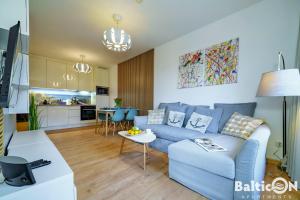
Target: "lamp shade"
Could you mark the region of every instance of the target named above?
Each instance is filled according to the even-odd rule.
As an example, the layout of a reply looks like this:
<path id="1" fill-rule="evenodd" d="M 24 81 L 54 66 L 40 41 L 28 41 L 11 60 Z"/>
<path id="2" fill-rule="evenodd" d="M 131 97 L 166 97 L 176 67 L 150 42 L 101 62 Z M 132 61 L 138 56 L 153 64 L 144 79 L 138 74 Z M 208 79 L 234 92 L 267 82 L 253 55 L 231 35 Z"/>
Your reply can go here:
<path id="1" fill-rule="evenodd" d="M 264 73 L 261 78 L 257 93 L 257 96 L 300 96 L 300 79 L 299 70 L 297 69 L 288 69 L 284 70 L 281 70 Z"/>

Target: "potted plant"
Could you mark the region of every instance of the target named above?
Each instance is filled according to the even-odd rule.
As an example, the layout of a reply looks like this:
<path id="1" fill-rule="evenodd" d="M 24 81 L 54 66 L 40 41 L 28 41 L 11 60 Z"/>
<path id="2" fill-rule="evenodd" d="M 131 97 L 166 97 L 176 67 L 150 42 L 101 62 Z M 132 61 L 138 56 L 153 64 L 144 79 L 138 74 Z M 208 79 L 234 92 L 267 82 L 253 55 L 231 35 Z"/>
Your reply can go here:
<path id="1" fill-rule="evenodd" d="M 116 105 L 114 106 L 118 108 L 122 106 L 122 99 L 120 98 L 115 98 L 114 100 L 115 104 Z"/>
<path id="2" fill-rule="evenodd" d="M 29 115 L 29 130 L 36 130 L 40 129 L 40 128 L 39 114 L 37 110 L 37 105 L 35 101 L 35 97 L 36 96 L 32 95 L 30 97 Z"/>

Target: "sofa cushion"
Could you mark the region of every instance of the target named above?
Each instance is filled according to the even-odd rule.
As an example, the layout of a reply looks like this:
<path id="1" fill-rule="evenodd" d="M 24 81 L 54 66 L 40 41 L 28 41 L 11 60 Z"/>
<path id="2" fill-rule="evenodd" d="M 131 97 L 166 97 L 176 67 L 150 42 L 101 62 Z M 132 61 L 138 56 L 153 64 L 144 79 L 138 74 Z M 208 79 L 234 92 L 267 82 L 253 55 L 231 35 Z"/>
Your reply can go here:
<path id="1" fill-rule="evenodd" d="M 254 118 L 248 116 L 242 115 L 236 112 L 235 112 L 228 121 L 223 129 L 221 133 L 224 134 L 242 138 L 244 139 L 248 139 L 251 135 L 263 122 L 263 120 Z"/>
<path id="2" fill-rule="evenodd" d="M 167 109 L 165 108 L 169 105 L 173 106 L 171 105 L 175 106 L 179 106 L 180 104 L 180 102 L 175 102 L 173 103 L 160 103 L 158 107 L 158 109 Z"/>
<path id="3" fill-rule="evenodd" d="M 219 132 L 221 132 L 224 127 L 226 123 L 234 112 L 237 112 L 243 115 L 253 117 L 257 103 L 256 105 L 256 102 L 251 102 L 249 103 L 244 103 L 232 104 L 216 103 L 214 104 L 214 108 L 222 108 L 223 110 L 219 125 Z"/>
<path id="4" fill-rule="evenodd" d="M 202 115 L 195 112 L 194 111 L 190 118 L 185 128 L 193 130 L 198 131 L 201 133 L 205 133 L 207 129 L 207 128 L 210 124 L 213 119 L 212 117 L 206 115 Z"/>
<path id="5" fill-rule="evenodd" d="M 146 124 L 142 124 L 144 125 L 139 125 L 139 128 L 143 130 L 147 129 L 151 129 L 158 138 L 160 138 L 176 142 L 187 139 L 193 139 L 205 135 L 197 131 L 191 130 L 185 128 L 181 128 L 173 127 L 166 125 L 158 125 Z"/>
<path id="6" fill-rule="evenodd" d="M 167 120 L 167 125 L 175 127 L 177 127 L 181 128 L 185 117 L 185 113 L 184 112 L 170 111 L 169 110 L 168 122 Z"/>
<path id="7" fill-rule="evenodd" d="M 213 118 L 206 131 L 206 132 L 211 133 L 218 133 L 219 124 L 223 111 L 223 109 L 219 108 L 214 109 L 204 108 L 198 108 L 194 111 L 197 113 L 203 115 L 209 116 Z"/>
<path id="8" fill-rule="evenodd" d="M 167 124 L 170 111 L 182 112 L 185 113 L 187 108 L 187 106 L 186 105 L 182 105 L 179 103 L 180 104 L 174 103 L 168 103 L 170 104 L 166 105 L 165 109 L 166 111 L 165 115 L 164 124 Z"/>
<path id="9" fill-rule="evenodd" d="M 185 119 L 183 125 L 183 127 L 185 127 L 193 112 L 198 108 L 209 108 L 209 106 L 205 105 L 194 105 L 184 104 L 184 103 L 181 105 L 186 106 L 186 110 L 185 112 L 186 114 Z"/>
<path id="10" fill-rule="evenodd" d="M 165 115 L 165 110 L 163 109 L 157 109 L 155 110 L 149 110 L 148 113 L 148 124 L 163 124 L 164 117 Z"/>
<path id="11" fill-rule="evenodd" d="M 168 157 L 173 160 L 207 171 L 212 173 L 218 175 L 231 179 L 235 179 L 235 158 L 242 146 L 245 140 L 235 137 L 225 135 L 217 134 L 206 134 L 205 137 L 210 139 L 217 144 L 227 149 L 227 151 L 223 152 L 208 152 L 190 140 L 185 140 L 169 145 L 168 150 Z"/>
<path id="12" fill-rule="evenodd" d="M 172 107 L 176 107 L 175 108 L 180 106 L 180 102 L 174 102 L 170 103 L 160 103 L 158 107 L 158 109 L 165 109 L 165 115 L 164 119 L 163 124 L 166 124 L 168 119 L 168 112 L 167 108 L 168 106 Z"/>

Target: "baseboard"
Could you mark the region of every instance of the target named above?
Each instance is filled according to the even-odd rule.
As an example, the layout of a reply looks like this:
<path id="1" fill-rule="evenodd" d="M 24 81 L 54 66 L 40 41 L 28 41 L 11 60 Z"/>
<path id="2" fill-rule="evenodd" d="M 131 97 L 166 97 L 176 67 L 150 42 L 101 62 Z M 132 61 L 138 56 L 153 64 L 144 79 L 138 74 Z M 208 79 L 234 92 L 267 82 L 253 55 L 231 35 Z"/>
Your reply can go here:
<path id="1" fill-rule="evenodd" d="M 95 124 L 94 123 L 92 124 L 85 124 L 80 126 L 74 127 L 75 126 L 71 127 L 51 127 L 51 129 L 42 129 L 48 134 L 58 133 L 67 132 L 80 130 L 89 129 L 95 128 Z"/>

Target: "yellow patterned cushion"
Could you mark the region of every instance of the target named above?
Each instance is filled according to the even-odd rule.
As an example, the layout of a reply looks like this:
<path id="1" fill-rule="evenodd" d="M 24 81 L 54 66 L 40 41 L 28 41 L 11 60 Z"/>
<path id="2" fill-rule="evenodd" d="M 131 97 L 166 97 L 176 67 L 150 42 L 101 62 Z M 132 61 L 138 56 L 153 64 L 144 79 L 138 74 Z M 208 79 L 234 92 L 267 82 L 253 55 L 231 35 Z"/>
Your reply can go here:
<path id="1" fill-rule="evenodd" d="M 258 127 L 263 123 L 263 120 L 260 119 L 256 119 L 248 116 L 243 115 L 239 113 L 235 112 L 230 118 L 223 129 L 221 133 L 222 134 L 224 134 L 242 138 L 247 140 L 256 129 Z"/>

